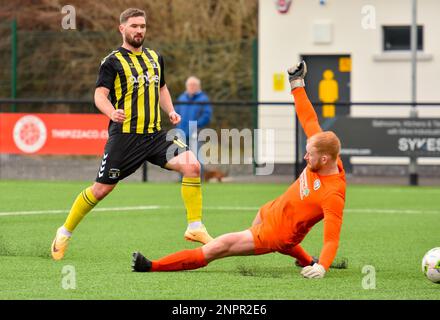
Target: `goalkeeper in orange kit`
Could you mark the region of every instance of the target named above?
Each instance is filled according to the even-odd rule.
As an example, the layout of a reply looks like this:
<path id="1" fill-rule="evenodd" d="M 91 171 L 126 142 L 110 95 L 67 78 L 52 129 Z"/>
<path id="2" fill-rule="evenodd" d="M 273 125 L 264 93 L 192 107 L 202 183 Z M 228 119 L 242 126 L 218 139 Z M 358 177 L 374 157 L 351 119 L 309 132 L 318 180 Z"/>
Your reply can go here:
<path id="1" fill-rule="evenodd" d="M 277 252 L 291 256 L 297 259 L 297 263 L 303 267 L 301 274 L 307 278 L 323 278 L 335 258 L 338 248 L 344 208 L 346 187 L 345 174 L 340 156 L 340 141 L 334 133 L 329 131 L 323 132 L 319 124 L 317 116 L 308 98 L 304 88 L 304 78 L 307 72 L 305 61 L 288 70 L 290 84 L 295 101 L 296 111 L 300 122 L 308 138 L 304 158 L 308 165 L 297 180 L 288 188 L 286 192 L 276 199 L 267 203 L 261 207 L 251 227 L 244 231 L 225 234 L 197 249 L 181 251 L 157 260 L 150 261 L 139 252 L 133 254 L 133 271 L 140 272 L 170 271 L 189 270 L 203 267 L 214 260 L 230 256 L 259 255 L 273 252 Z M 321 220 L 324 220 L 324 242 L 319 259 L 313 258 L 299 245 L 313 226 Z"/>

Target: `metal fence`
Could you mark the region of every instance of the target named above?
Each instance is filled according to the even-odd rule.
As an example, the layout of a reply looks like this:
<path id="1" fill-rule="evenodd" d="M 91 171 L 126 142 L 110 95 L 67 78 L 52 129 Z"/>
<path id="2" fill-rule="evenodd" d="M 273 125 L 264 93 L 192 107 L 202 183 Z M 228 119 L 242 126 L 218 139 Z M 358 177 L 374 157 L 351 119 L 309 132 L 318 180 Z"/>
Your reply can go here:
<path id="1" fill-rule="evenodd" d="M 0 164 L 4 171 L 0 173 L 0 178 L 35 178 L 40 174 L 54 180 L 64 177 L 83 179 L 79 174 L 86 174 L 92 177 L 97 161 L 97 157 L 15 156 L 2 156 Z M 359 122 L 361 118 L 352 118 L 344 116 L 340 116 L 333 119 L 321 119 L 320 123 L 327 130 L 333 130 L 340 134 L 343 145 L 349 145 L 349 150 L 371 148 L 369 158 L 384 156 L 404 157 L 411 156 L 412 152 L 400 153 L 396 148 L 395 139 L 380 128 L 368 127 L 368 122 Z M 294 107 L 292 102 L 222 101 L 212 101 L 213 109 L 213 116 L 209 127 L 215 130 L 220 138 L 222 129 L 249 129 L 253 132 L 258 126 L 258 106 L 267 105 L 282 105 L 288 108 Z M 17 112 L 32 113 L 39 104 L 41 112 L 83 113 L 85 109 L 90 113 L 100 112 L 93 106 L 92 100 L 14 99 L 0 99 L 0 110 L 10 110 L 11 105 L 15 103 Z M 403 177 L 408 176 L 408 165 L 400 161 L 377 164 L 367 162 L 350 164 L 350 154 L 343 154 L 345 167 L 348 173 L 359 178 L 370 176 L 375 176 L 378 181 L 387 177 Z M 289 164 L 276 164 L 275 175 L 297 176 L 304 165 L 302 157 L 305 151 L 305 144 L 306 140 L 300 127 L 296 126 L 297 130 L 292 130 L 294 145 L 285 147 L 295 149 L 296 159 Z M 419 120 L 437 120 L 427 125 L 433 127 L 433 131 L 421 138 L 430 139 L 432 154 L 438 159 L 440 152 L 440 128 L 434 128 L 440 124 L 440 102 L 438 103 L 418 103 L 418 108 L 437 110 L 438 117 L 425 117 Z M 251 163 L 233 165 L 221 164 L 217 167 L 233 176 L 253 176 L 259 163 L 254 157 L 257 146 L 255 143 L 249 156 L 253 158 Z M 380 115 L 380 106 L 395 107 L 412 107 L 412 103 L 400 102 L 388 103 L 354 102 L 336 104 L 338 108 L 362 106 L 377 110 Z M 418 174 L 422 177 L 428 177 L 440 183 L 440 166 L 436 164 L 419 166 Z M 178 179 L 178 176 L 160 173 L 149 165 L 148 179 L 157 180 Z M 167 120 L 163 120 L 163 127 L 166 131 L 172 127 Z M 323 103 L 314 102 L 318 115 Z M 220 155 L 228 146 L 218 145 Z M 138 173 L 137 180 L 145 179 L 145 173 Z M 417 138 L 421 135 L 408 134 L 406 138 Z M 409 133 L 403 124 L 401 125 L 403 132 Z M 245 157 L 245 152 L 242 148 L 239 155 Z M 333 124 L 343 122 L 342 128 Z M 395 118 L 406 118 L 396 113 Z M 420 151 L 413 155 L 424 156 Z M 81 169 L 84 165 L 88 170 Z"/>
<path id="2" fill-rule="evenodd" d="M 79 99 L 88 99 L 92 97 L 100 63 L 103 58 L 120 45 L 121 41 L 120 36 L 116 31 L 111 32 L 77 31 L 22 31 L 13 21 L 0 24 L 0 97 L 6 98 Z M 184 90 L 184 84 L 187 77 L 194 75 L 202 79 L 203 88 L 213 100 L 247 100 L 254 99 L 256 68 L 256 39 L 246 39 L 238 41 L 206 41 L 160 42 L 147 38 L 144 45 L 158 51 L 164 57 L 166 82 L 174 98 Z M 80 111 L 88 112 L 87 108 Z M 77 104 L 74 110 L 78 110 Z"/>
<path id="3" fill-rule="evenodd" d="M 9 97 L 14 98 L 11 84 L 13 81 L 11 72 L 13 69 L 12 52 L 13 46 L 13 23 L 0 23 L 0 97 Z"/>

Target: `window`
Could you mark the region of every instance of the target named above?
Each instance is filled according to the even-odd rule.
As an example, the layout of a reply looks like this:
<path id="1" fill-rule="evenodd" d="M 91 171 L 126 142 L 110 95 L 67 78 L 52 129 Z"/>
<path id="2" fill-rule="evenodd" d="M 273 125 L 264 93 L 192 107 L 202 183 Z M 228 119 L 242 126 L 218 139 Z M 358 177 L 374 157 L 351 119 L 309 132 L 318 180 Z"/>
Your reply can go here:
<path id="1" fill-rule="evenodd" d="M 411 34 L 411 26 L 383 26 L 383 40 L 384 38 L 383 47 L 383 51 L 404 50 L 411 50 L 410 38 Z M 417 26 L 417 50 L 423 50 L 423 26 Z"/>

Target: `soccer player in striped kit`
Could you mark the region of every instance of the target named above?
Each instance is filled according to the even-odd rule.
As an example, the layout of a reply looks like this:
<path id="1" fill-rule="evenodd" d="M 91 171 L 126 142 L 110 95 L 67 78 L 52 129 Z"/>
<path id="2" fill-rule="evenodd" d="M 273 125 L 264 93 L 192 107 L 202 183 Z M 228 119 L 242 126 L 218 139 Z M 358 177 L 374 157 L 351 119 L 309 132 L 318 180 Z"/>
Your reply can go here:
<path id="1" fill-rule="evenodd" d="M 113 190 L 119 181 L 132 174 L 146 161 L 166 169 L 176 171 L 183 174 L 181 192 L 187 215 L 188 226 L 184 234 L 184 239 L 200 242 L 205 244 L 212 240 L 201 220 L 202 216 L 202 197 L 200 173 L 200 164 L 195 156 L 182 141 L 174 137 L 167 137 L 167 133 L 161 129 L 161 121 L 160 108 L 166 113 L 174 126 L 182 119 L 175 111 L 170 94 L 165 82 L 163 57 L 153 50 L 143 47 L 146 30 L 146 14 L 142 10 L 131 8 L 121 13 L 119 30 L 123 39 L 123 45 L 102 60 L 95 92 L 95 103 L 98 109 L 109 118 L 109 136 L 98 172 L 95 183 L 81 192 L 77 197 L 64 224 L 58 229 L 51 247 L 52 256 L 55 261 L 64 258 L 72 233 L 85 215 Z"/>

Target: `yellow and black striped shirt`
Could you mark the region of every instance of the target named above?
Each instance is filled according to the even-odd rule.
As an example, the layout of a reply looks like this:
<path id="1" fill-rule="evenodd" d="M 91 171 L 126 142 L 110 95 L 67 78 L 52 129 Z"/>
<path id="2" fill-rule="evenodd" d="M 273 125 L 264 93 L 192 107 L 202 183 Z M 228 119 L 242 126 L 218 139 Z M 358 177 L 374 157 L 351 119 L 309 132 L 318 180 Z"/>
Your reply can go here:
<path id="1" fill-rule="evenodd" d="M 109 135 L 117 133 L 125 133 L 142 134 L 153 133 L 161 130 L 161 122 L 159 101 L 160 95 L 160 90 L 165 84 L 163 59 L 161 55 L 152 50 L 147 48 L 143 48 L 142 52 L 132 52 L 124 48 L 120 47 L 102 60 L 96 87 L 107 87 L 110 91 L 110 99 L 115 109 L 123 109 L 127 118 L 122 125 L 110 120 L 109 129 Z"/>

